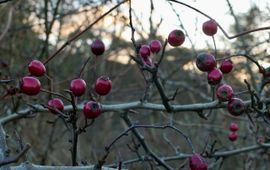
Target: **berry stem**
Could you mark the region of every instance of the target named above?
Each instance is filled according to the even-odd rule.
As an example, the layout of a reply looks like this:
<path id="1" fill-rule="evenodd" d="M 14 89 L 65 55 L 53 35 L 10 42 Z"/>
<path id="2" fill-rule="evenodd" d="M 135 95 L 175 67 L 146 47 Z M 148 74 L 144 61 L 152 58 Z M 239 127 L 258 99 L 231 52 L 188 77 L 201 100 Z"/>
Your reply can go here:
<path id="1" fill-rule="evenodd" d="M 159 66 L 162 61 L 164 57 L 165 51 L 166 45 L 167 47 L 167 41 L 168 43 L 167 38 L 164 43 L 162 51 L 161 56 L 157 64 Z"/>
<path id="2" fill-rule="evenodd" d="M 69 102 L 71 102 L 71 100 L 65 96 L 59 93 L 53 92 L 45 89 L 41 89 L 40 91 L 50 94 L 61 97 L 62 98 L 68 101 Z"/>
<path id="3" fill-rule="evenodd" d="M 215 37 L 213 35 L 212 37 L 214 48 L 215 57 L 217 58 L 217 51 Z"/>
<path id="4" fill-rule="evenodd" d="M 78 77 L 81 78 L 82 76 L 82 74 L 86 66 L 90 59 L 90 57 L 88 57 L 86 61 L 84 63 L 79 73 Z"/>
<path id="5" fill-rule="evenodd" d="M 252 59 L 254 58 L 246 54 L 233 54 L 235 55 L 231 55 L 231 56 L 218 59 L 216 60 L 219 61 L 227 59 L 234 57 L 244 57 L 251 61 L 252 62 L 257 66 L 260 71 L 262 71 L 262 74 L 265 74 L 265 70 L 259 63 L 259 62 L 254 59 Z"/>

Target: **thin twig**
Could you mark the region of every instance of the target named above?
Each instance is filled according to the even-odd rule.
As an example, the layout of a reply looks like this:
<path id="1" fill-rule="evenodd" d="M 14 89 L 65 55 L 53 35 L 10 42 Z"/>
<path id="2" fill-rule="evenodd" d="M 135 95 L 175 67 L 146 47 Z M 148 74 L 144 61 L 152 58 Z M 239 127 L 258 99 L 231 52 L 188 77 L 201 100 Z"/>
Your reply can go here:
<path id="1" fill-rule="evenodd" d="M 227 39 L 233 39 L 247 34 L 259 31 L 265 30 L 269 30 L 270 28 L 270 26 L 264 27 L 262 27 L 246 31 L 244 31 L 235 35 L 231 36 L 229 36 L 225 30 L 223 28 L 218 22 L 216 22 L 218 26 L 221 30 Z M 175 0 L 167 0 L 178 4 L 179 4 L 183 5 L 195 11 L 208 18 L 212 20 L 214 20 L 214 19 L 205 13 L 196 8 L 189 5 L 185 3 Z"/>
<path id="2" fill-rule="evenodd" d="M 128 0 L 125 0 L 119 3 L 109 10 L 99 17 L 92 23 L 82 31 L 78 33 L 74 36 L 72 37 L 68 40 L 56 51 L 47 59 L 43 62 L 44 64 L 45 65 L 56 56 L 65 48 L 74 41 L 79 38 L 79 37 L 90 29 L 97 23 L 110 13 L 123 4 Z"/>
<path id="3" fill-rule="evenodd" d="M 8 165 L 9 164 L 18 162 L 21 157 L 23 157 L 30 148 L 30 145 L 28 144 L 26 144 L 22 150 L 21 152 L 14 156 L 3 159 L 5 160 L 0 161 L 0 166 Z"/>

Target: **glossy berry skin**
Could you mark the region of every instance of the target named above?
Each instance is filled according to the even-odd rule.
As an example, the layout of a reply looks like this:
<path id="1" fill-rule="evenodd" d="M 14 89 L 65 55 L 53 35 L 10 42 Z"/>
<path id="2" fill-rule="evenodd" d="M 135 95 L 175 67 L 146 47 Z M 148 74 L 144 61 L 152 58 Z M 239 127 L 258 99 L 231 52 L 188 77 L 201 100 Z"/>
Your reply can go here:
<path id="1" fill-rule="evenodd" d="M 20 88 L 21 92 L 25 93 L 24 94 L 32 96 L 32 95 L 36 95 L 40 92 L 41 88 L 41 84 L 39 80 L 37 78 L 29 76 L 24 76 L 26 77 L 23 77 L 20 83 Z"/>
<path id="2" fill-rule="evenodd" d="M 234 116 L 239 116 L 243 114 L 245 110 L 246 109 L 245 104 L 241 99 L 237 98 L 232 98 L 231 101 L 230 100 L 227 106 L 227 108 L 230 114 Z"/>
<path id="3" fill-rule="evenodd" d="M 208 77 L 207 75 L 208 83 L 211 85 L 216 85 L 220 83 L 222 79 L 223 75 L 221 71 L 220 70 L 215 68 L 216 69 L 211 70 L 213 71 L 208 72 Z"/>
<path id="4" fill-rule="evenodd" d="M 228 139 L 233 142 L 237 140 L 238 136 L 236 133 L 237 132 L 232 132 L 228 135 Z"/>
<path id="5" fill-rule="evenodd" d="M 80 79 L 73 79 L 70 84 L 70 89 L 74 95 L 74 96 L 78 96 L 78 97 L 83 95 L 85 93 L 86 89 L 86 84 L 84 80 L 79 78 Z"/>
<path id="6" fill-rule="evenodd" d="M 86 103 L 85 103 L 83 108 L 83 112 L 86 118 L 89 119 L 94 119 L 98 117 L 101 113 L 101 107 L 100 103 L 94 101 L 90 101 Z"/>
<path id="7" fill-rule="evenodd" d="M 159 53 L 160 49 L 161 51 L 161 46 L 162 46 L 159 40 L 152 40 L 150 43 L 150 51 L 153 53 Z"/>
<path id="8" fill-rule="evenodd" d="M 208 169 L 208 165 L 207 164 L 199 154 L 195 153 L 189 158 L 189 165 L 191 170 L 206 170 Z"/>
<path id="9" fill-rule="evenodd" d="M 29 63 L 28 68 L 28 69 L 31 74 L 31 75 L 39 77 L 39 76 L 43 76 L 46 72 L 46 68 L 42 62 L 38 60 L 33 60 Z"/>
<path id="10" fill-rule="evenodd" d="M 233 68 L 233 63 L 230 59 L 227 59 L 223 60 L 220 66 L 220 69 L 222 73 L 226 74 L 231 72 Z"/>
<path id="11" fill-rule="evenodd" d="M 202 26 L 202 29 L 205 34 L 209 36 L 212 36 L 216 34 L 217 32 L 218 26 L 217 28 L 217 24 L 214 20 L 210 20 L 205 22 L 204 22 Z"/>
<path id="12" fill-rule="evenodd" d="M 231 86 L 226 84 L 221 84 L 223 85 L 218 86 L 216 90 L 216 95 L 219 101 L 223 102 L 228 101 L 229 101 L 233 98 L 234 94 L 234 92 Z"/>
<path id="13" fill-rule="evenodd" d="M 102 96 L 107 95 L 110 91 L 112 87 L 112 83 L 110 79 L 107 77 L 101 77 L 97 79 L 95 83 L 95 89 L 96 93 Z"/>
<path id="14" fill-rule="evenodd" d="M 185 40 L 185 36 L 183 32 L 180 30 L 173 30 L 173 31 L 169 33 L 168 38 L 168 42 L 171 46 L 175 47 L 179 46 L 183 44 Z"/>
<path id="15" fill-rule="evenodd" d="M 61 112 L 64 110 L 64 104 L 61 99 L 57 98 L 52 98 L 54 99 L 49 100 L 47 105 L 48 105 L 49 110 L 53 113 L 57 114 L 57 111 L 55 111 L 56 109 Z"/>
<path id="16" fill-rule="evenodd" d="M 208 72 L 212 70 L 216 67 L 216 60 L 214 56 L 208 53 L 202 53 L 198 54 L 198 55 L 196 59 L 196 65 L 199 70 L 203 72 Z"/>
<path id="17" fill-rule="evenodd" d="M 238 130 L 238 125 L 237 124 L 232 122 L 229 127 L 230 131 L 235 132 Z"/>
<path id="18" fill-rule="evenodd" d="M 103 54 L 105 50 L 105 46 L 102 40 L 98 39 L 94 41 L 91 45 L 91 49 L 92 53 L 96 55 L 97 56 L 99 56 Z"/>
<path id="19" fill-rule="evenodd" d="M 150 47 L 147 45 L 142 45 L 139 51 L 140 56 L 144 58 L 146 58 L 150 56 Z"/>

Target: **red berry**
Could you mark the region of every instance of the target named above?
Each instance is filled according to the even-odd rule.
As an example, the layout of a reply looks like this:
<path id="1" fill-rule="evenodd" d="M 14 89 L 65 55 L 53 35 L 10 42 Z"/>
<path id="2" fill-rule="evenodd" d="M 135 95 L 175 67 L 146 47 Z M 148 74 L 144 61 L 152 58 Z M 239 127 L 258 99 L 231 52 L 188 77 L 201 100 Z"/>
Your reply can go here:
<path id="1" fill-rule="evenodd" d="M 238 136 L 235 132 L 231 132 L 228 136 L 228 139 L 233 142 L 234 141 L 236 141 L 238 137 Z"/>
<path id="2" fill-rule="evenodd" d="M 230 101 L 234 95 L 234 94 L 233 90 L 231 86 L 226 84 L 221 84 L 223 85 L 218 86 L 216 90 L 216 95 L 219 100 L 220 101 L 224 102 L 226 101 Z"/>
<path id="3" fill-rule="evenodd" d="M 91 48 L 92 53 L 96 55 L 97 56 L 102 55 L 103 54 L 105 50 L 105 46 L 103 42 L 101 42 L 103 41 L 98 39 L 96 40 L 92 43 Z"/>
<path id="4" fill-rule="evenodd" d="M 24 76 L 26 77 L 23 77 L 20 83 L 20 88 L 23 93 L 29 95 L 35 95 L 39 93 L 41 89 L 41 84 L 40 82 L 37 78 L 29 76 Z"/>
<path id="5" fill-rule="evenodd" d="M 112 86 L 112 84 L 111 80 L 107 77 L 101 77 L 97 79 L 95 83 L 95 89 L 96 93 L 103 96 L 103 95 L 107 95 L 110 91 Z"/>
<path id="6" fill-rule="evenodd" d="M 212 71 L 208 72 L 208 77 L 207 75 L 208 83 L 211 85 L 216 85 L 221 82 L 223 76 L 222 72 L 218 69 L 214 68 Z"/>
<path id="7" fill-rule="evenodd" d="M 147 45 L 142 45 L 139 51 L 141 57 L 145 58 L 150 56 L 150 47 Z"/>
<path id="8" fill-rule="evenodd" d="M 86 84 L 84 80 L 79 78 L 80 79 L 75 79 L 71 81 L 70 85 L 70 89 L 74 95 L 75 96 L 81 96 L 85 93 L 86 89 Z"/>
<path id="9" fill-rule="evenodd" d="M 85 102 L 83 110 L 84 114 L 87 119 L 94 119 L 100 115 L 101 113 L 101 107 L 100 103 L 94 101 L 90 101 L 86 103 Z"/>
<path id="10" fill-rule="evenodd" d="M 212 70 L 216 67 L 216 60 L 214 56 L 208 53 L 201 53 L 197 56 L 196 61 L 196 65 L 198 68 L 200 70 L 204 72 L 208 72 Z"/>
<path id="11" fill-rule="evenodd" d="M 143 58 L 143 61 L 144 65 L 152 66 L 153 64 L 152 59 L 150 58 Z"/>
<path id="12" fill-rule="evenodd" d="M 57 114 L 56 110 L 55 112 L 56 109 L 61 112 L 64 110 L 64 105 L 61 99 L 57 98 L 54 98 L 48 101 L 48 107 L 51 112 Z"/>
<path id="13" fill-rule="evenodd" d="M 234 116 L 239 116 L 244 113 L 245 109 L 246 109 L 245 104 L 241 99 L 237 98 L 232 98 L 231 101 L 230 100 L 227 106 L 227 108 L 230 114 L 232 114 Z"/>
<path id="14" fill-rule="evenodd" d="M 231 72 L 233 68 L 233 63 L 230 59 L 226 59 L 224 60 L 223 60 L 220 66 L 220 70 L 223 71 L 221 72 L 225 74 Z"/>
<path id="15" fill-rule="evenodd" d="M 205 22 L 204 22 L 202 27 L 203 31 L 206 35 L 211 36 L 215 35 L 217 32 L 217 27 L 218 29 L 217 24 L 214 20 L 210 20 Z"/>
<path id="16" fill-rule="evenodd" d="M 161 44 L 159 40 L 152 40 L 150 43 L 150 49 L 152 53 L 158 53 L 160 50 L 162 45 Z"/>
<path id="17" fill-rule="evenodd" d="M 189 159 L 189 165 L 191 170 L 206 170 L 208 169 L 208 165 L 207 164 L 204 160 L 198 153 L 194 153 Z"/>
<path id="18" fill-rule="evenodd" d="M 35 76 L 39 77 L 37 76 L 42 76 L 46 73 L 46 69 L 44 65 L 41 61 L 37 60 L 33 60 L 29 63 L 28 68 L 28 69 L 31 74 L 31 75 Z"/>
<path id="19" fill-rule="evenodd" d="M 168 37 L 168 42 L 171 46 L 175 47 L 179 46 L 183 44 L 185 40 L 185 36 L 183 32 L 180 30 L 174 30 L 171 32 L 170 33 Z"/>
<path id="20" fill-rule="evenodd" d="M 232 122 L 229 127 L 230 131 L 235 132 L 238 130 L 238 125 L 237 124 Z"/>

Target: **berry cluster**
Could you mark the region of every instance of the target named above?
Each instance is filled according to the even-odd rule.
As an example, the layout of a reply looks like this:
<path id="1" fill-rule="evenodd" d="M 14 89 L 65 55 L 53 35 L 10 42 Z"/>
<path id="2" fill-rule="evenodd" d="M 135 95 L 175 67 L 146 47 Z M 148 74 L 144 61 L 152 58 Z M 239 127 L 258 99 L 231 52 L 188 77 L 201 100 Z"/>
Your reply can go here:
<path id="1" fill-rule="evenodd" d="M 234 92 L 231 86 L 227 84 L 220 84 L 223 77 L 223 74 L 226 74 L 231 72 L 233 68 L 233 64 L 231 60 L 227 59 L 222 61 L 220 65 L 219 69 L 215 66 L 217 65 L 216 60 L 214 56 L 208 53 L 200 53 L 197 57 L 196 61 L 196 65 L 199 70 L 203 72 L 207 72 L 208 73 L 207 77 L 209 85 L 217 85 L 216 90 L 216 95 L 219 101 L 222 102 L 228 102 L 227 108 L 230 114 L 234 115 L 235 116 L 240 116 L 245 110 L 245 105 L 243 101 L 241 99 L 234 97 Z"/>
<path id="2" fill-rule="evenodd" d="M 20 83 L 20 89 L 24 94 L 29 95 L 31 96 L 36 95 L 40 92 L 41 88 L 41 84 L 39 80 L 35 77 L 40 77 L 46 74 L 46 68 L 42 62 L 38 60 L 32 60 L 28 65 L 28 69 L 31 75 L 32 76 L 27 76 L 23 77 Z"/>
<path id="3" fill-rule="evenodd" d="M 241 99 L 234 97 L 234 92 L 231 86 L 227 84 L 220 84 L 216 89 L 216 95 L 219 101 L 222 102 L 226 102 L 228 101 L 227 109 L 230 114 L 234 116 L 239 116 L 243 114 L 246 109 L 245 104 Z"/>
<path id="4" fill-rule="evenodd" d="M 234 141 L 236 141 L 238 137 L 237 133 L 236 132 L 238 129 L 238 125 L 235 123 L 231 123 L 229 127 L 230 132 L 231 131 L 229 135 L 228 134 L 228 139 L 233 142 Z"/>
<path id="5" fill-rule="evenodd" d="M 209 84 L 213 86 L 216 86 L 216 95 L 219 101 L 222 102 L 228 102 L 227 108 L 229 113 L 233 115 L 234 116 L 240 116 L 245 110 L 245 104 L 241 99 L 234 97 L 234 92 L 231 86 L 227 84 L 221 84 L 222 78 L 223 78 L 223 74 L 227 74 L 231 72 L 233 68 L 233 63 L 230 59 L 226 59 L 222 61 L 221 62 L 219 68 L 217 68 L 217 62 L 215 56 L 209 53 L 199 53 L 196 59 L 196 65 L 199 70 L 207 73 L 207 79 Z M 204 33 L 209 36 L 213 36 L 217 31 L 217 24 L 214 20 L 210 20 L 204 23 L 202 28 Z"/>
<path id="6" fill-rule="evenodd" d="M 20 88 L 21 92 L 27 95 L 33 96 L 38 94 L 41 90 L 41 83 L 36 77 L 44 76 L 46 72 L 46 68 L 42 62 L 38 60 L 33 60 L 28 64 L 28 69 L 31 75 L 32 76 L 27 76 L 23 77 L 20 83 Z M 112 81 L 107 77 L 101 76 L 96 80 L 94 85 L 94 89 L 97 94 L 101 96 L 107 95 L 110 91 L 112 87 Z M 101 114 L 101 103 L 94 101 L 90 101 L 85 103 L 83 110 L 84 114 L 87 119 L 93 119 L 97 117 Z M 69 88 L 71 92 L 75 97 L 79 97 L 85 94 L 87 87 L 85 80 L 81 78 L 78 78 L 71 80 Z M 64 105 L 63 101 L 59 98 L 53 98 L 47 102 L 47 107 L 51 113 L 58 114 L 64 110 Z M 105 50 L 104 43 L 100 40 L 95 40 L 91 46 L 91 50 L 94 55 L 99 56 L 103 54 Z M 152 43 L 152 51 L 158 52 L 156 42 Z"/>

